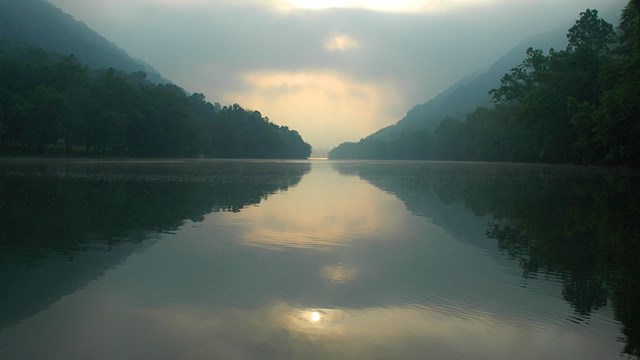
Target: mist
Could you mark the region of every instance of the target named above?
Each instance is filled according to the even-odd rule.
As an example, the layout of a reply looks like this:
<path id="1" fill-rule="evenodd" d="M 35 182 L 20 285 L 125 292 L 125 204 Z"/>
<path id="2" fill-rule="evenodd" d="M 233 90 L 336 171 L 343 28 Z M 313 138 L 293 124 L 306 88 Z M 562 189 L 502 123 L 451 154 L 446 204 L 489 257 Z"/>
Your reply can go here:
<path id="1" fill-rule="evenodd" d="M 50 2 L 87 24 L 134 56 L 152 65 L 164 76 L 189 91 L 204 93 L 209 101 L 227 104 L 239 103 L 246 108 L 259 110 L 273 122 L 297 129 L 314 148 L 330 148 L 342 142 L 357 140 L 399 120 L 412 106 L 426 101 L 464 77 L 484 70 L 505 53 L 528 37 L 558 27 L 566 27 L 586 8 L 606 9 L 612 6 L 622 7 L 623 2 L 609 0 L 525 1 L 400 2 L 397 8 L 379 1 L 368 8 L 353 2 L 333 2 L 334 8 L 319 8 L 310 2 L 204 1 L 129 0 L 123 1 L 50 0 Z"/>

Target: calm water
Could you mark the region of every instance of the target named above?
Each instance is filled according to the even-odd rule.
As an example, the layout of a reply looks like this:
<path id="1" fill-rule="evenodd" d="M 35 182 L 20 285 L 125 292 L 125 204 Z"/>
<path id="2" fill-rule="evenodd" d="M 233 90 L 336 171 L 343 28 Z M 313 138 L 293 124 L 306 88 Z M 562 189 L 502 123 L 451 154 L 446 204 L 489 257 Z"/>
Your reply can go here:
<path id="1" fill-rule="evenodd" d="M 0 357 L 10 359 L 534 359 L 637 359 L 640 349 L 640 178 L 632 174 L 575 168 L 511 165 L 432 163 L 189 161 L 71 162 L 0 161 Z"/>

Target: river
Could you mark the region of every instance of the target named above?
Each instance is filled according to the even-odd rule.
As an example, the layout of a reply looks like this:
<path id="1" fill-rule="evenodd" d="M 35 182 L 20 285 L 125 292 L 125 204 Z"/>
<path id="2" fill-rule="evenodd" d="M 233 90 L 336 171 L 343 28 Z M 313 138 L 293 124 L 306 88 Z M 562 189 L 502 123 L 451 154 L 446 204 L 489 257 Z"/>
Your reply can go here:
<path id="1" fill-rule="evenodd" d="M 5 359 L 555 359 L 637 359 L 640 352 L 640 175 L 629 171 L 540 165 L 427 162 L 159 160 L 28 160 L 0 159 L 0 353 Z"/>

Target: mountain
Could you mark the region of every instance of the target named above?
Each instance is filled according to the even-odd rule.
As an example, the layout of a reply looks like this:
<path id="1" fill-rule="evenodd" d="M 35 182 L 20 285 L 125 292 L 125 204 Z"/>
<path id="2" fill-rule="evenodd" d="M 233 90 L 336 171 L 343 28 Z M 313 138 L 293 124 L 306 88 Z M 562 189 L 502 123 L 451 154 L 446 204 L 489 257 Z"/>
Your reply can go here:
<path id="1" fill-rule="evenodd" d="M 65 12 L 44 0 L 0 0 L 0 47 L 18 48 L 31 47 L 39 48 L 64 55 L 73 54 L 83 63 L 92 68 L 101 69 L 112 67 L 127 73 L 142 71 L 146 73 L 149 80 L 156 83 L 171 83 L 163 78 L 157 71 L 147 64 L 130 56 L 123 50 Z"/>
<path id="2" fill-rule="evenodd" d="M 489 91 L 499 86 L 501 77 L 524 60 L 526 48 L 531 47 L 548 51 L 550 47 L 557 50 L 566 48 L 567 42 L 566 33 L 573 21 L 559 26 L 552 30 L 527 38 L 499 59 L 485 72 L 478 76 L 468 76 L 461 80 L 427 102 L 413 107 L 401 120 L 370 135 L 365 139 L 373 139 L 385 141 L 394 141 L 407 130 L 434 130 L 444 118 L 450 117 L 464 119 L 466 115 L 480 106 L 490 106 Z M 618 24 L 619 15 L 623 5 L 622 2 L 602 10 L 600 15 L 612 24 Z"/>
<path id="3" fill-rule="evenodd" d="M 257 111 L 245 110 L 237 104 L 223 107 L 208 102 L 203 94 L 191 94 L 165 79 L 149 65 L 135 59 L 85 25 L 44 0 L 0 0 L 0 154 L 59 154 L 64 151 L 65 156 L 103 155 L 107 152 L 114 156 L 254 158 L 307 158 L 312 150 L 296 130 L 274 124 Z"/>
<path id="4" fill-rule="evenodd" d="M 403 133 L 409 130 L 435 129 L 444 118 L 451 117 L 462 119 L 470 112 L 480 106 L 488 106 L 490 102 L 488 91 L 499 86 L 501 77 L 511 69 L 521 63 L 525 57 L 525 52 L 528 47 L 540 48 L 547 50 L 552 47 L 558 50 L 566 47 L 566 27 L 563 26 L 527 39 L 512 49 L 498 60 L 484 73 L 475 77 L 468 77 L 458 82 L 429 101 L 414 107 L 400 120 L 395 124 L 379 130 L 368 137 L 386 141 L 392 141 L 396 139 Z"/>

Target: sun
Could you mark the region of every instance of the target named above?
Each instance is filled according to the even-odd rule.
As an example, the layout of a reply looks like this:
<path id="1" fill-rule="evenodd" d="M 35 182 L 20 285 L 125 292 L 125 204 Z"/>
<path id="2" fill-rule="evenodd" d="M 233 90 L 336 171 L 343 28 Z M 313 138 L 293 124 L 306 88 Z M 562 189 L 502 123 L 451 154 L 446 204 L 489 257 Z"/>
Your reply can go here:
<path id="1" fill-rule="evenodd" d="M 320 321 L 321 320 L 321 316 L 320 312 L 316 311 L 312 311 L 310 316 L 311 322 L 316 323 Z"/>

